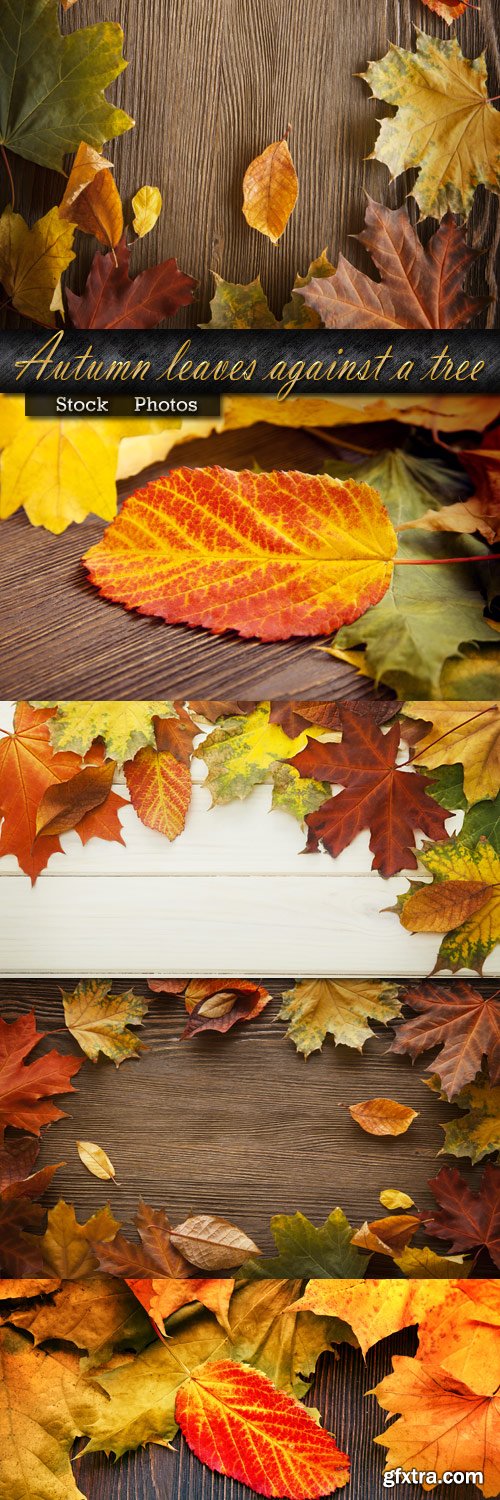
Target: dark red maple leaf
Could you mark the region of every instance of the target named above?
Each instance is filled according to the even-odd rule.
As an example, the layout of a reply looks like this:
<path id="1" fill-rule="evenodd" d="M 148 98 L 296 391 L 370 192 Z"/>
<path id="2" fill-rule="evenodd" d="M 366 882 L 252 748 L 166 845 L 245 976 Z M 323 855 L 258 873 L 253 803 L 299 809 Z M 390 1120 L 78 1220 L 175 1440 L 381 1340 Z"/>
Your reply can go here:
<path id="1" fill-rule="evenodd" d="M 34 1061 L 27 1063 L 26 1058 L 44 1037 L 45 1033 L 37 1033 L 34 1013 L 30 1013 L 9 1024 L 0 1019 L 0 1142 L 3 1141 L 5 1127 L 11 1126 L 39 1136 L 42 1125 L 63 1117 L 64 1111 L 50 1101 L 54 1095 L 74 1091 L 70 1079 L 81 1067 L 84 1059 L 59 1053 L 54 1049 Z"/>
<path id="2" fill-rule="evenodd" d="M 489 1074 L 491 1085 L 500 1083 L 500 990 L 490 996 L 483 994 L 466 982 L 457 982 L 450 985 L 428 980 L 406 987 L 402 1000 L 417 1014 L 398 1025 L 390 1050 L 399 1055 L 408 1054 L 413 1060 L 422 1053 L 439 1046 L 440 1050 L 431 1070 L 438 1073 L 442 1087 L 449 1100 L 453 1099 L 467 1083 L 473 1080 L 481 1068 L 483 1057 L 488 1057 Z"/>
<path id="3" fill-rule="evenodd" d="M 83 295 L 79 296 L 67 289 L 66 295 L 69 315 L 73 328 L 99 328 L 144 329 L 156 327 L 180 308 L 191 303 L 198 283 L 180 270 L 174 257 L 138 274 L 134 279 L 130 278 L 130 249 L 124 236 L 114 251 L 103 254 L 98 250 L 94 257 Z"/>
<path id="4" fill-rule="evenodd" d="M 307 848 L 317 848 L 320 841 L 334 858 L 365 828 L 371 829 L 370 848 L 374 856 L 373 865 L 386 878 L 403 869 L 418 867 L 414 848 L 414 830 L 419 829 L 433 839 L 443 838 L 447 814 L 426 792 L 430 778 L 399 767 L 396 763 L 400 740 L 399 725 L 394 725 L 385 735 L 369 718 L 363 718 L 339 704 L 339 717 L 342 730 L 341 744 L 312 741 L 290 762 L 303 776 L 340 784 L 345 790 L 325 801 L 318 810 L 308 815 L 306 821 L 311 834 Z"/>
<path id="5" fill-rule="evenodd" d="M 457 1168 L 443 1166 L 435 1179 L 430 1180 L 428 1184 L 441 1211 L 428 1214 L 422 1213 L 421 1218 L 428 1232 L 440 1239 L 451 1241 L 450 1253 L 485 1247 L 495 1265 L 500 1268 L 500 1167 L 488 1163 L 484 1170 L 479 1191 L 473 1192 Z"/>

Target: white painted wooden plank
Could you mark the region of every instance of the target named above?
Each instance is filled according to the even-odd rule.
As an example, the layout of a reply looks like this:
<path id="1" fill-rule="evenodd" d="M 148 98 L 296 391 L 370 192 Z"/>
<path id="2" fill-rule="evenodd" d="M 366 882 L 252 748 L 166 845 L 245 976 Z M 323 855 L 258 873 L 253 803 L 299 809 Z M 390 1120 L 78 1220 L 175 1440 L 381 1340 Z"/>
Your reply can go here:
<path id="1" fill-rule="evenodd" d="M 430 935 L 409 936 L 393 913 L 379 911 L 381 906 L 391 906 L 404 885 L 400 877 L 379 884 L 369 877 L 324 880 L 299 876 L 260 876 L 178 876 L 170 881 L 145 875 L 137 877 L 56 878 L 39 881 L 32 891 L 28 881 L 5 880 L 2 890 L 1 972 L 5 975 L 98 975 L 207 974 L 272 975 L 331 974 L 378 976 L 427 974 L 433 969 L 439 941 Z M 499 951 L 486 962 L 485 974 L 500 973 Z"/>

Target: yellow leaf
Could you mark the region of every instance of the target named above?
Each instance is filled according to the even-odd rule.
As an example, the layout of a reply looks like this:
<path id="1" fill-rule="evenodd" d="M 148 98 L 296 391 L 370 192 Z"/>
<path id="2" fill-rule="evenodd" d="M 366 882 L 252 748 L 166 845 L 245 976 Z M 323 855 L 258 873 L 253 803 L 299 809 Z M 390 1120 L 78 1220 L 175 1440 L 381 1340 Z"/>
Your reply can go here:
<path id="1" fill-rule="evenodd" d="M 140 748 L 147 745 L 155 746 L 154 718 L 176 718 L 173 704 L 168 700 L 47 700 L 38 700 L 36 707 L 52 707 L 57 710 L 49 724 L 51 742 L 55 750 L 71 749 L 84 756 L 96 739 L 103 739 L 108 756 L 120 764 L 133 757 Z"/>
<path id="2" fill-rule="evenodd" d="M 17 311 L 26 317 L 49 326 L 55 326 L 55 318 L 51 306 L 61 275 L 75 257 L 73 251 L 74 225 L 63 222 L 57 207 L 52 209 L 30 229 L 22 217 L 8 206 L 0 218 L 0 281 Z"/>
<path id="3" fill-rule="evenodd" d="M 251 162 L 245 174 L 243 184 L 243 212 L 248 224 L 267 236 L 275 245 L 283 234 L 296 202 L 298 193 L 298 181 L 286 137 L 271 144 L 263 153 Z"/>
<path id="4" fill-rule="evenodd" d="M 368 1018 L 384 1024 L 401 1013 L 397 986 L 378 981 L 343 979 L 314 978 L 296 982 L 293 989 L 283 993 L 283 1004 L 278 1018 L 290 1020 L 287 1035 L 305 1057 L 322 1046 L 327 1034 L 332 1034 L 337 1045 L 344 1045 L 361 1050 L 364 1044 L 373 1034 Z"/>
<path id="5" fill-rule="evenodd" d="M 86 1500 L 75 1480 L 70 1457 L 75 1438 L 90 1431 L 107 1399 L 81 1374 L 77 1355 L 54 1355 L 34 1348 L 30 1341 L 13 1329 L 0 1329 L 0 1495 L 3 1500 Z"/>
<path id="6" fill-rule="evenodd" d="M 457 707 L 452 703 L 431 703 L 423 701 L 408 701 L 403 710 L 411 718 L 424 721 L 432 727 L 417 742 L 413 763 L 431 770 L 446 765 L 462 764 L 464 769 L 464 793 L 470 804 L 483 799 L 495 798 L 500 788 L 500 704 L 494 701 L 490 702 L 462 701 Z"/>
<path id="7" fill-rule="evenodd" d="M 103 245 L 113 247 L 120 241 L 124 227 L 123 212 L 120 196 L 110 169 L 113 165 L 83 141 L 79 146 L 59 209 L 60 218 L 75 224 L 82 232 L 93 236 Z"/>
<path id="8" fill-rule="evenodd" d="M 384 1135 L 398 1136 L 406 1132 L 413 1121 L 417 1116 L 417 1112 L 406 1106 L 387 1098 L 374 1098 L 349 1107 L 349 1112 L 354 1119 L 366 1133 L 379 1136 Z"/>
<path id="9" fill-rule="evenodd" d="M 112 1242 L 121 1226 L 113 1216 L 108 1204 L 82 1224 L 77 1221 L 74 1208 L 62 1200 L 54 1207 L 49 1209 L 45 1234 L 40 1242 L 44 1265 L 63 1281 L 83 1279 L 97 1270 L 98 1262 L 92 1248 L 94 1243 Z"/>
<path id="10" fill-rule="evenodd" d="M 110 1180 L 115 1178 L 115 1168 L 104 1150 L 93 1142 L 80 1140 L 76 1142 L 77 1151 L 83 1164 L 91 1174 L 102 1180 Z"/>
<path id="11" fill-rule="evenodd" d="M 379 1198 L 380 1203 L 389 1210 L 404 1209 L 408 1209 L 414 1206 L 414 1200 L 407 1194 L 398 1190 L 387 1189 L 382 1191 Z"/>
<path id="12" fill-rule="evenodd" d="M 160 215 L 162 208 L 162 196 L 158 188 L 145 185 L 136 194 L 132 200 L 132 207 L 134 212 L 133 227 L 139 239 L 148 234 L 154 227 Z"/>
<path id="13" fill-rule="evenodd" d="M 410 932 L 432 932 L 445 934 L 435 967 L 449 969 L 454 972 L 462 967 L 482 971 L 484 960 L 500 939 L 500 859 L 492 845 L 482 838 L 474 849 L 462 839 L 456 838 L 445 843 L 432 845 L 421 853 L 421 861 L 434 877 L 432 884 L 413 885 L 408 893 L 397 900 L 401 923 Z"/>
<path id="14" fill-rule="evenodd" d="M 81 523 L 91 511 L 105 520 L 111 520 L 116 510 L 116 442 L 107 431 L 106 422 L 46 420 L 34 419 L 23 423 L 14 440 L 3 453 L 1 471 L 0 519 L 6 519 L 23 504 L 31 524 L 44 527 L 56 534 L 62 533 L 71 522 Z"/>

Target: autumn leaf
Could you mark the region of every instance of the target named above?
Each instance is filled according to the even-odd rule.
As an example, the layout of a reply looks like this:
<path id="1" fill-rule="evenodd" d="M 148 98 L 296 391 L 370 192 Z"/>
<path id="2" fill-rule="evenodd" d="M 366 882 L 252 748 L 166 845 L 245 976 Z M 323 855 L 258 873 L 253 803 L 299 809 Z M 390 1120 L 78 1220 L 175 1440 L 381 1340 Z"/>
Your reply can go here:
<path id="1" fill-rule="evenodd" d="M 427 791 L 427 780 L 397 765 L 401 730 L 396 723 L 385 735 L 377 726 L 341 704 L 339 710 L 342 729 L 342 744 L 309 743 L 304 751 L 294 757 L 293 764 L 301 773 L 339 784 L 345 789 L 327 800 L 321 808 L 307 817 L 307 825 L 310 831 L 309 847 L 317 847 L 320 840 L 332 857 L 336 857 L 364 827 L 371 829 L 370 848 L 373 854 L 373 865 L 385 878 L 404 868 L 415 868 L 417 864 L 414 829 L 420 829 L 435 838 L 445 831 L 446 811 L 437 807 Z"/>
<path id="2" fill-rule="evenodd" d="M 431 215 L 439 219 L 449 211 L 467 216 L 471 210 L 476 186 L 480 183 L 498 194 L 500 187 L 500 115 L 489 101 L 485 53 L 471 61 L 464 57 L 456 36 L 447 41 L 432 37 L 417 29 L 415 54 L 392 44 L 384 58 L 369 64 L 367 72 L 362 74 L 375 97 L 396 106 L 396 116 L 382 120 L 373 157 L 387 165 L 393 178 L 409 168 L 419 168 L 412 191 L 422 216 Z"/>
<path id="3" fill-rule="evenodd" d="M 52 714 L 49 727 L 52 744 L 56 750 L 71 749 L 82 755 L 86 754 L 96 739 L 103 739 L 108 755 L 120 765 L 133 756 L 142 745 L 155 745 L 154 717 L 166 718 L 175 714 L 173 704 L 165 700 L 142 701 L 138 700 L 103 700 L 81 701 L 44 702 L 38 706 L 52 708 Z"/>
<path id="4" fill-rule="evenodd" d="M 106 760 L 102 764 L 86 766 L 68 781 L 50 786 L 44 794 L 38 807 L 36 818 L 36 837 L 51 837 L 75 829 L 84 818 L 105 804 L 111 791 L 116 765 L 113 760 Z M 122 799 L 122 805 L 126 805 Z"/>
<path id="5" fill-rule="evenodd" d="M 311 1280 L 295 1306 L 300 1310 L 309 1310 L 316 1315 L 337 1317 L 351 1326 L 365 1356 L 370 1348 L 381 1340 L 402 1329 L 419 1323 L 430 1310 L 444 1302 L 448 1294 L 447 1281 L 409 1282 L 394 1279 L 355 1281 L 347 1279 L 337 1281 Z"/>
<path id="6" fill-rule="evenodd" d="M 293 635 L 323 633 L 360 614 L 386 592 L 391 578 L 396 537 L 377 493 L 352 481 L 343 486 L 325 476 L 310 476 L 295 472 L 261 473 L 215 469 L 180 469 L 138 491 L 125 503 L 119 517 L 100 542 L 85 554 L 84 564 L 101 595 L 167 621 L 203 625 L 216 634 L 233 628 L 243 636 L 278 641 Z M 179 515 L 183 516 L 183 536 L 179 529 Z"/>
<path id="7" fill-rule="evenodd" d="M 59 25 L 58 0 L 26 0 L 21 9 L 6 7 L 0 22 L 0 43 L 3 62 L 4 87 L 2 92 L 3 106 L 0 112 L 0 143 L 26 159 L 62 172 L 65 154 L 77 149 L 82 139 L 99 151 L 104 142 L 130 129 L 134 122 L 127 114 L 108 103 L 103 92 L 119 75 L 127 65 L 122 55 L 123 31 L 116 23 L 101 22 L 63 37 Z"/>
<path id="8" fill-rule="evenodd" d="M 25 220 L 8 205 L 0 218 L 0 279 L 8 298 L 16 310 L 26 317 L 48 326 L 55 326 L 56 319 L 52 310 L 53 297 L 61 276 L 75 257 L 73 251 L 74 225 L 63 222 L 59 209 L 53 208 L 30 229 Z"/>
<path id="9" fill-rule="evenodd" d="M 63 1163 L 50 1164 L 37 1171 L 32 1171 L 38 1156 L 40 1145 L 36 1137 L 8 1135 L 0 1149 L 0 1267 L 9 1276 L 22 1278 L 34 1272 L 41 1278 L 45 1275 L 39 1236 L 45 1224 L 46 1214 L 38 1202 L 50 1185 L 55 1173 Z M 21 1291 L 3 1285 L 2 1296 L 26 1296 L 21 1279 Z M 46 1289 L 43 1280 L 37 1290 Z"/>
<path id="10" fill-rule="evenodd" d="M 106 421 L 46 420 L 35 418 L 25 422 L 2 456 L 0 519 L 5 520 L 23 505 L 31 523 L 60 535 L 71 522 L 81 523 L 91 512 L 109 521 L 116 512 L 117 439 Z"/>
<path id="11" fill-rule="evenodd" d="M 272 722 L 270 702 L 264 702 L 255 706 L 252 712 L 246 716 L 233 716 L 218 724 L 204 742 L 199 752 L 208 767 L 207 786 L 215 804 L 224 804 L 236 798 L 242 800 L 248 796 L 255 786 L 275 778 L 275 769 L 280 761 L 291 757 L 307 745 L 309 736 L 315 738 L 321 734 L 321 727 L 307 726 L 292 738 L 278 723 Z"/>
<path id="12" fill-rule="evenodd" d="M 383 1206 L 390 1210 L 401 1209 L 407 1209 L 414 1206 L 413 1199 L 407 1194 L 398 1190 L 386 1189 L 379 1194 L 379 1200 Z"/>
<path id="13" fill-rule="evenodd" d="M 105 1363 L 116 1351 L 141 1350 L 151 1341 L 151 1326 L 131 1290 L 119 1279 L 95 1273 L 82 1279 L 67 1281 L 46 1300 L 32 1302 L 28 1308 L 15 1309 L 7 1314 L 9 1324 L 29 1332 L 37 1346 L 57 1339 L 69 1343 L 93 1356 L 92 1364 Z"/>
<path id="14" fill-rule="evenodd" d="M 240 1275 L 261 1278 L 273 1277 L 279 1280 L 294 1278 L 304 1279 L 312 1277 L 341 1278 L 352 1276 L 364 1277 L 370 1256 L 361 1254 L 352 1244 L 353 1230 L 342 1210 L 337 1207 L 328 1217 L 324 1224 L 318 1228 L 300 1212 L 290 1215 L 281 1214 L 273 1216 L 270 1226 L 278 1254 L 272 1258 L 259 1257 L 257 1261 L 251 1259 L 242 1266 Z"/>
<path id="15" fill-rule="evenodd" d="M 500 1300 L 498 1282 L 480 1279 L 469 1282 L 460 1280 L 451 1287 L 445 1300 L 440 1307 L 429 1311 L 419 1329 L 418 1358 L 425 1362 L 439 1364 L 447 1373 L 464 1382 L 477 1394 L 494 1395 L 500 1384 Z"/>
<path id="16" fill-rule="evenodd" d="M 73 1207 L 61 1200 L 48 1212 L 46 1229 L 40 1243 L 44 1262 L 48 1272 L 56 1275 L 65 1281 L 78 1281 L 90 1275 L 98 1269 L 98 1260 L 93 1247 L 95 1241 L 103 1244 L 112 1242 L 117 1235 L 120 1225 L 112 1214 L 108 1205 L 94 1214 L 82 1224 L 78 1221 Z"/>
<path id="17" fill-rule="evenodd" d="M 386 1024 L 401 1013 L 397 986 L 377 981 L 318 979 L 306 979 L 295 983 L 294 988 L 283 993 L 283 1004 L 278 1018 L 291 1021 L 286 1034 L 305 1057 L 322 1046 L 327 1034 L 333 1035 L 336 1045 L 343 1045 L 362 1050 L 364 1043 L 374 1034 L 367 1018 Z"/>
<path id="18" fill-rule="evenodd" d="M 152 231 L 160 215 L 162 208 L 162 196 L 158 188 L 145 185 L 132 197 L 132 207 L 134 215 L 133 222 L 133 229 L 140 239 Z"/>
<path id="19" fill-rule="evenodd" d="M 283 308 L 281 327 L 285 329 L 292 329 L 313 328 L 321 326 L 321 317 L 302 295 L 303 288 L 309 286 L 313 280 L 316 282 L 332 275 L 335 269 L 329 260 L 325 249 L 320 256 L 313 260 L 304 276 L 299 273 L 296 275 L 289 302 Z"/>
<path id="20" fill-rule="evenodd" d="M 225 1033 L 240 1021 L 249 1021 L 256 1018 L 269 1003 L 272 995 L 262 986 L 258 986 L 251 981 L 229 979 L 213 981 L 191 981 L 185 989 L 184 998 L 189 1018 L 180 1039 L 188 1039 L 209 1031 Z"/>
<path id="21" fill-rule="evenodd" d="M 431 11 L 438 15 L 450 25 L 469 7 L 469 0 L 422 0 L 422 3 L 426 5 Z"/>
<path id="22" fill-rule="evenodd" d="M 488 1163 L 484 1168 L 480 1186 L 476 1193 L 471 1189 L 457 1168 L 444 1166 L 429 1185 L 438 1206 L 436 1211 L 422 1215 L 422 1220 L 430 1234 L 440 1239 L 451 1241 L 451 1253 L 486 1247 L 495 1266 L 500 1267 L 500 1168 Z"/>
<path id="23" fill-rule="evenodd" d="M 144 1044 L 128 1027 L 140 1025 L 148 1009 L 147 1003 L 133 993 L 133 989 L 118 995 L 111 994 L 111 983 L 105 980 L 85 980 L 80 982 L 72 993 L 62 991 L 65 1020 L 67 1027 L 88 1058 L 95 1062 L 101 1054 L 111 1059 L 117 1067 L 128 1058 L 137 1056 L 144 1050 Z"/>
<path id="24" fill-rule="evenodd" d="M 408 893 L 398 898 L 398 909 L 402 925 L 411 932 L 432 932 L 445 934 L 438 953 L 435 969 L 447 968 L 453 972 L 462 967 L 476 969 L 480 974 L 485 960 L 500 938 L 500 857 L 484 838 L 474 847 L 458 836 L 450 843 L 431 845 L 420 854 L 421 861 L 434 877 L 431 884 L 414 883 Z"/>
<path id="25" fill-rule="evenodd" d="M 500 705 L 496 702 L 464 701 L 457 707 L 450 703 L 406 702 L 403 713 L 414 719 L 425 721 L 425 728 L 417 742 L 413 763 L 430 769 L 459 764 L 463 766 L 463 789 L 468 803 L 474 803 L 484 798 L 495 798 L 500 789 Z"/>
<path id="26" fill-rule="evenodd" d="M 468 1276 L 473 1264 L 471 1259 L 466 1260 L 464 1256 L 448 1256 L 438 1255 L 428 1247 L 421 1248 L 408 1245 L 400 1254 L 393 1257 L 395 1263 L 405 1276 L 409 1279 L 421 1279 L 428 1280 L 432 1278 L 455 1278 L 459 1276 Z"/>
<path id="27" fill-rule="evenodd" d="M 454 1101 L 458 1108 L 467 1112 L 441 1126 L 444 1132 L 444 1142 L 441 1154 L 447 1153 L 459 1157 L 469 1157 L 474 1165 L 493 1152 L 500 1152 L 500 1085 L 492 1086 L 487 1077 L 482 1077 L 461 1090 Z M 439 1077 L 435 1075 L 426 1082 L 444 1100 L 447 1094 L 441 1090 Z"/>
<path id="28" fill-rule="evenodd" d="M 427 246 L 423 247 L 404 207 L 393 210 L 368 198 L 364 230 L 357 238 L 370 254 L 380 275 L 377 282 L 355 267 L 341 253 L 336 271 L 327 277 L 312 278 L 309 284 L 296 292 L 318 316 L 326 328 L 383 329 L 406 328 L 460 328 L 466 326 L 472 317 L 483 310 L 488 298 L 470 298 L 463 290 L 464 279 L 470 267 L 478 259 L 478 252 L 467 247 L 464 228 L 457 226 L 451 214 L 446 214 Z"/>
<path id="29" fill-rule="evenodd" d="M 499 1429 L 500 1399 L 497 1394 L 488 1399 L 474 1393 L 436 1366 L 403 1356 L 393 1356 L 393 1374 L 386 1377 L 372 1391 L 382 1408 L 391 1415 L 398 1414 L 398 1419 L 387 1432 L 374 1439 L 387 1448 L 387 1470 L 401 1467 L 405 1470 L 414 1467 L 419 1471 L 441 1474 L 447 1471 L 475 1471 L 484 1474 L 479 1486 L 486 1497 L 496 1497 L 500 1483 L 500 1451 L 495 1433 Z"/>
<path id="30" fill-rule="evenodd" d="M 404 1252 L 420 1225 L 420 1220 L 418 1216 L 400 1213 L 396 1213 L 387 1217 L 364 1223 L 360 1229 L 353 1235 L 352 1243 L 356 1246 L 375 1254 L 384 1254 L 394 1258 Z"/>
<path id="31" fill-rule="evenodd" d="M 209 1214 L 195 1214 L 171 1231 L 171 1243 L 176 1250 L 198 1268 L 209 1271 L 230 1270 L 243 1264 L 249 1254 L 260 1254 L 258 1247 L 243 1232 L 223 1218 Z"/>
<path id="32" fill-rule="evenodd" d="M 495 993 L 487 996 L 465 982 L 458 982 L 452 986 L 427 980 L 405 987 L 401 1000 L 416 1014 L 399 1024 L 389 1049 L 397 1055 L 410 1055 L 413 1061 L 424 1052 L 439 1047 L 430 1070 L 438 1072 L 444 1096 L 451 1101 L 480 1071 L 484 1056 L 488 1058 L 492 1084 L 500 1083 L 500 1000 Z"/>
<path id="33" fill-rule="evenodd" d="M 333 1437 L 319 1428 L 313 1416 L 293 1397 L 276 1389 L 267 1378 L 244 1365 L 225 1360 L 195 1368 L 177 1395 L 175 1414 L 180 1427 L 194 1453 L 212 1469 L 242 1482 L 258 1493 L 267 1496 L 289 1496 L 293 1500 L 310 1500 L 314 1496 L 328 1495 L 349 1481 L 349 1458 L 339 1451 Z"/>
<path id="34" fill-rule="evenodd" d="M 154 717 L 155 744 L 137 750 L 134 759 L 125 761 L 124 772 L 132 803 L 140 819 L 146 826 L 154 829 L 173 841 L 183 831 L 191 799 L 192 788 L 189 752 L 187 760 L 183 753 L 179 759 L 175 735 L 176 721 Z M 190 749 L 192 745 L 192 733 L 189 737 Z"/>
<path id="35" fill-rule="evenodd" d="M 51 854 L 59 851 L 61 847 L 57 836 L 45 838 L 35 844 L 37 810 L 44 793 L 55 784 L 70 779 L 79 769 L 79 758 L 71 753 L 55 754 L 51 745 L 48 725 L 52 712 L 51 708 L 36 710 L 21 700 L 16 706 L 14 721 L 14 732 L 0 737 L 0 813 L 3 817 L 0 835 L 0 854 L 14 854 L 24 872 L 31 876 L 32 884 L 47 864 Z"/>
<path id="36" fill-rule="evenodd" d="M 4 1328 L 0 1330 L 0 1428 L 4 1435 L 0 1450 L 0 1493 L 6 1497 L 35 1497 L 42 1500 L 86 1500 L 75 1481 L 71 1458 L 74 1442 L 92 1426 L 105 1402 L 104 1394 L 81 1374 L 78 1357 L 67 1352 L 65 1356 L 34 1349 L 30 1341 L 14 1329 Z"/>
<path id="37" fill-rule="evenodd" d="M 186 1259 L 173 1245 L 171 1239 L 171 1226 L 164 1210 L 152 1208 L 141 1200 L 133 1223 L 138 1232 L 140 1245 L 128 1240 L 124 1235 L 115 1231 L 114 1235 L 100 1236 L 98 1225 L 92 1237 L 92 1243 L 101 1270 L 127 1278 L 171 1277 L 179 1280 L 194 1273 Z"/>
<path id="38" fill-rule="evenodd" d="M 235 1284 L 233 1278 L 203 1278 L 180 1279 L 170 1278 L 139 1279 L 129 1278 L 128 1285 L 135 1296 L 146 1310 L 155 1327 L 164 1338 L 166 1336 L 165 1321 L 183 1307 L 195 1303 L 199 1303 L 213 1313 L 223 1328 L 230 1332 L 228 1320 L 229 1307 Z"/>
<path id="39" fill-rule="evenodd" d="M 83 294 L 79 296 L 68 288 L 66 297 L 71 324 L 76 328 L 91 328 L 148 329 L 156 327 L 180 308 L 191 304 L 198 283 L 180 270 L 175 259 L 171 258 L 152 268 L 142 271 L 135 278 L 130 278 L 130 247 L 123 236 L 112 253 L 102 254 L 99 250 L 95 254 Z"/>
<path id="40" fill-rule="evenodd" d="M 388 1098 L 373 1098 L 348 1107 L 349 1112 L 357 1124 L 368 1134 L 379 1136 L 398 1136 L 405 1133 L 417 1116 L 417 1112 L 410 1108 Z"/>
<path id="41" fill-rule="evenodd" d="M 61 218 L 75 225 L 83 232 L 96 238 L 101 245 L 114 247 L 120 241 L 124 227 L 122 204 L 111 169 L 113 165 L 83 141 L 79 145 L 59 208 L 59 214 Z"/>
<path id="42" fill-rule="evenodd" d="M 461 529 L 476 529 L 490 542 L 496 541 L 500 533 L 500 427 L 497 426 L 486 431 L 478 448 L 462 449 L 459 454 L 461 462 L 474 486 L 474 494 L 469 503 L 469 515 Z"/>
<path id="43" fill-rule="evenodd" d="M 329 794 L 329 784 L 310 778 L 302 778 L 294 767 L 285 763 L 278 763 L 273 766 L 271 771 L 273 791 L 272 796 L 272 808 L 282 810 L 295 818 L 301 826 L 305 826 L 307 815 L 321 807 Z"/>
<path id="44" fill-rule="evenodd" d="M 45 1033 L 37 1032 L 34 1012 L 21 1016 L 10 1024 L 0 1018 L 0 1142 L 7 1125 L 39 1136 L 42 1125 L 64 1117 L 64 1111 L 50 1101 L 55 1095 L 74 1091 L 71 1079 L 82 1067 L 82 1059 L 61 1055 L 55 1048 L 34 1061 L 26 1062 L 29 1055 L 44 1038 Z"/>
<path id="45" fill-rule="evenodd" d="M 108 1181 L 115 1178 L 115 1169 L 107 1154 L 98 1144 L 85 1140 L 76 1140 L 76 1148 L 82 1163 L 91 1174 L 100 1179 Z"/>
<path id="46" fill-rule="evenodd" d="M 315 328 L 321 325 L 321 318 L 304 300 L 300 294 L 301 289 L 314 279 L 332 275 L 334 269 L 325 251 L 310 264 L 305 276 L 297 272 L 289 301 L 284 307 L 281 321 L 277 320 L 270 308 L 259 277 L 247 284 L 230 283 L 214 273 L 215 293 L 210 303 L 211 319 L 208 324 L 200 324 L 201 328 L 215 329 L 224 328 L 242 329 L 265 328 Z"/>
<path id="47" fill-rule="evenodd" d="M 287 142 L 288 131 L 284 138 L 271 144 L 263 153 L 250 163 L 243 180 L 243 212 L 248 225 L 269 238 L 273 244 L 277 244 L 285 229 L 296 202 L 298 194 L 298 181 Z"/>

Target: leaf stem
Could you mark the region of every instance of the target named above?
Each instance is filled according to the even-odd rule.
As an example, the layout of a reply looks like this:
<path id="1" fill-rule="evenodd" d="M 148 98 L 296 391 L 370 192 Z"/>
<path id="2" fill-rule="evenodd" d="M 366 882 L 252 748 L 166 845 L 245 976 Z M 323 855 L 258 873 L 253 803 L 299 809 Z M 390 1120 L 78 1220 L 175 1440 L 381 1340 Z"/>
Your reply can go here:
<path id="1" fill-rule="evenodd" d="M 7 154 L 3 143 L 0 148 L 10 186 L 12 198 L 12 209 L 14 209 L 15 203 L 15 189 L 13 177 Z"/>
<path id="2" fill-rule="evenodd" d="M 431 559 L 403 559 L 397 558 L 393 559 L 394 565 L 419 566 L 431 566 L 458 563 L 470 563 L 489 562 L 493 560 L 500 560 L 500 554 L 491 553 L 491 554 L 474 557 L 472 555 Z"/>

